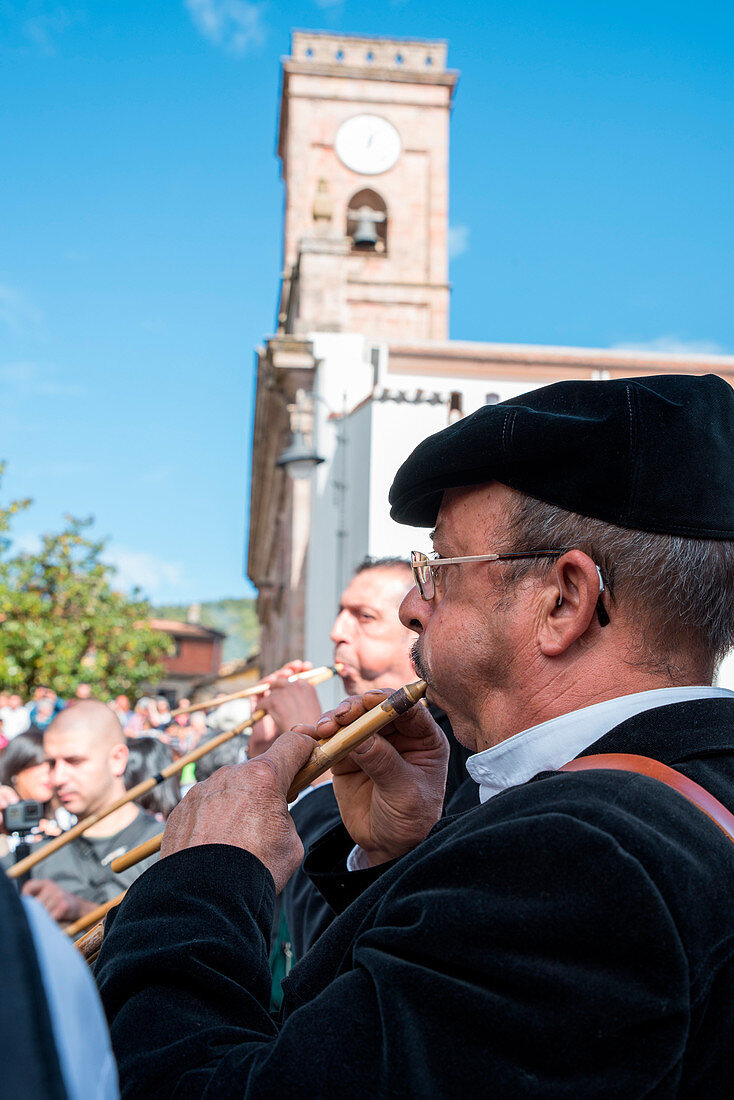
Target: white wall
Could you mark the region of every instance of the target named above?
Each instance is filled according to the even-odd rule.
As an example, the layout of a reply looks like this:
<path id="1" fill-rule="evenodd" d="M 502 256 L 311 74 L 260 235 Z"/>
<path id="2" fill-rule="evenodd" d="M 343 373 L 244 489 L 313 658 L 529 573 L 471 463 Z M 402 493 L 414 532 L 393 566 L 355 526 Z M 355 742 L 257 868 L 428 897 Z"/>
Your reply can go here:
<path id="1" fill-rule="evenodd" d="M 367 500 L 369 496 L 369 418 L 368 407 L 344 418 L 330 418 L 356 406 L 371 392 L 374 372 L 369 359 L 370 349 L 363 337 L 354 334 L 310 333 L 318 363 L 314 389 L 314 442 L 318 452 L 325 460 L 312 474 L 311 529 L 305 615 L 305 657 L 316 665 L 332 663 L 333 655 L 330 633 L 338 608 L 339 597 L 355 565 L 367 553 Z M 335 705 L 343 696 L 340 682 L 331 682 L 318 689 L 323 706 Z M 337 532 L 343 529 L 347 536 L 340 539 Z"/>

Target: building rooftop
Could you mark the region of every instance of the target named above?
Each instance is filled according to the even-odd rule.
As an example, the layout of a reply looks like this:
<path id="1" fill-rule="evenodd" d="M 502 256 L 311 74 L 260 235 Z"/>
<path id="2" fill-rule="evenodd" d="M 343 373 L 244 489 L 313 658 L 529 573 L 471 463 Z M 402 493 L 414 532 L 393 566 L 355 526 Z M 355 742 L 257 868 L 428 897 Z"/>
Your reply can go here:
<path id="1" fill-rule="evenodd" d="M 447 341 L 396 342 L 389 345 L 391 363 L 413 360 L 449 364 L 455 369 L 460 362 L 482 364 L 513 364 L 591 367 L 600 370 L 641 370 L 651 373 L 663 371 L 676 373 L 682 371 L 719 373 L 726 377 L 734 373 L 734 356 L 699 353 L 691 351 L 672 352 L 629 348 L 608 348 L 550 345 L 515 344 L 451 340 Z"/>
<path id="2" fill-rule="evenodd" d="M 223 632 L 195 623 L 190 623 L 167 619 L 159 619 L 155 618 L 149 620 L 149 624 L 153 629 L 162 631 L 176 636 L 202 639 L 207 640 L 227 637 Z"/>
<path id="3" fill-rule="evenodd" d="M 284 60 L 290 66 L 293 62 L 315 68 L 343 69 L 377 70 L 384 76 L 385 72 L 420 74 L 428 76 L 446 72 L 447 42 L 440 40 L 414 39 L 376 36 L 370 37 L 349 34 L 307 31 L 294 31 L 292 37 L 291 56 Z"/>

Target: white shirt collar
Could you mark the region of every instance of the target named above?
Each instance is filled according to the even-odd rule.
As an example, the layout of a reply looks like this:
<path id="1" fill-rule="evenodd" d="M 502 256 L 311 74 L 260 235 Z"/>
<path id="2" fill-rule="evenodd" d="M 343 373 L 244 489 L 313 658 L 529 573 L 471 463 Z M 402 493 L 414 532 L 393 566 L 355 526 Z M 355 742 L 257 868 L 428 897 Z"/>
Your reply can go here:
<path id="1" fill-rule="evenodd" d="M 503 790 L 528 781 L 534 776 L 545 771 L 555 771 L 573 759 L 614 727 L 632 716 L 650 709 L 674 703 L 704 698 L 734 698 L 734 691 L 710 686 L 691 686 L 658 689 L 627 695 L 577 710 L 529 728 L 469 758 L 466 765 L 468 773 L 480 786 L 480 802 L 486 801 Z"/>

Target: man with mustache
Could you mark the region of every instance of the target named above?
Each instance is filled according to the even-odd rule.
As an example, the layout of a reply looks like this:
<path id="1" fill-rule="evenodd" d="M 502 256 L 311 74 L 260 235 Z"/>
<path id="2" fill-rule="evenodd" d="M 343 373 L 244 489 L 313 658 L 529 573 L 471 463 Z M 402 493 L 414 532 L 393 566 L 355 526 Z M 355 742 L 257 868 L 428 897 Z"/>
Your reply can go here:
<path id="1" fill-rule="evenodd" d="M 402 604 L 401 620 L 418 634 L 417 658 L 432 700 L 444 707 L 460 740 L 475 753 L 468 766 L 480 788 L 481 806 L 440 819 L 447 746 L 423 706 L 415 707 L 332 769 L 343 822 L 312 849 L 306 866 L 339 915 L 285 981 L 282 1019 L 267 1014 L 266 938 L 274 899 L 302 858 L 286 799 L 289 784 L 311 754 L 309 737 L 329 735 L 383 698 L 377 691 L 346 701 L 317 727 L 283 734 L 263 757 L 215 776 L 186 798 L 168 820 L 159 863 L 135 883 L 111 920 L 97 969 L 125 1096 L 418 1096 L 581 1097 L 730 1097 L 734 1091 L 734 814 L 734 693 L 711 686 L 718 664 L 734 640 L 734 391 L 720 377 L 656 376 L 559 383 L 486 407 L 423 442 L 400 468 L 391 490 L 392 516 L 400 522 L 433 529 L 434 557 L 413 553 L 415 585 Z M 157 917 L 157 942 L 146 943 Z"/>

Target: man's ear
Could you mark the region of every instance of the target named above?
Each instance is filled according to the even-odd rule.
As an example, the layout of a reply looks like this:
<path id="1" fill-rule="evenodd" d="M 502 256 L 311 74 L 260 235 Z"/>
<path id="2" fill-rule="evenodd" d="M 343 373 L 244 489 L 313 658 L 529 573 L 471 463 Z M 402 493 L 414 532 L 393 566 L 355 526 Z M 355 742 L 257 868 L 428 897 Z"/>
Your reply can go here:
<path id="1" fill-rule="evenodd" d="M 124 774 L 128 759 L 129 751 L 126 745 L 119 743 L 112 748 L 109 759 L 110 761 L 110 770 L 113 776 L 120 777 Z"/>
<path id="2" fill-rule="evenodd" d="M 541 621 L 539 625 L 539 642 L 542 654 L 549 657 L 561 656 L 594 625 L 596 608 L 601 585 L 599 571 L 590 556 L 575 548 L 562 555 L 546 578 L 541 605 Z"/>

